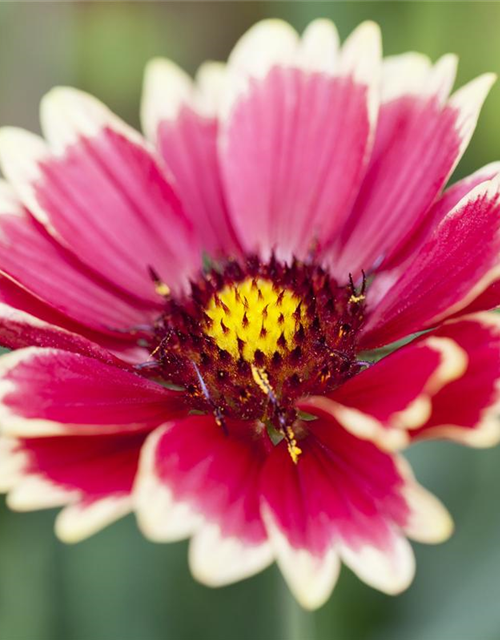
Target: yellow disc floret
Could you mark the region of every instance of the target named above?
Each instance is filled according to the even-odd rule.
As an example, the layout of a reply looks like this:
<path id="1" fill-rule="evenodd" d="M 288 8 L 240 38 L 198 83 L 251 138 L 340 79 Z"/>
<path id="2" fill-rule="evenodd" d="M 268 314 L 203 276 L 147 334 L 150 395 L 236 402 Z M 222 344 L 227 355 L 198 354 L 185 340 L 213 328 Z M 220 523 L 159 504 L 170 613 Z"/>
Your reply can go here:
<path id="1" fill-rule="evenodd" d="M 204 328 L 205 334 L 213 338 L 217 345 L 228 352 L 236 359 L 242 356 L 247 362 L 252 362 L 257 349 L 269 358 L 277 351 L 281 352 L 292 349 L 294 345 L 293 338 L 301 322 L 305 322 L 305 311 L 302 307 L 300 298 L 291 290 L 277 287 L 271 281 L 261 278 L 248 278 L 240 282 L 228 285 L 211 298 L 205 310 L 207 319 Z"/>

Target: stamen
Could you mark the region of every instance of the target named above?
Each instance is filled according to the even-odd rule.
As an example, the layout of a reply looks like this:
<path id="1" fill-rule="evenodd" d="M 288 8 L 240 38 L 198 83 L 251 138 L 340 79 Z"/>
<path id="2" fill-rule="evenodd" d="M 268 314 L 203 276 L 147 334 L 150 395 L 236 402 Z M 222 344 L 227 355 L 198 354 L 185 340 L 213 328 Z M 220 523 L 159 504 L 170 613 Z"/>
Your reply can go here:
<path id="1" fill-rule="evenodd" d="M 167 284 L 162 281 L 158 274 L 152 266 L 148 266 L 148 271 L 154 285 L 156 293 L 164 297 L 169 297 L 171 291 Z"/>
<path id="2" fill-rule="evenodd" d="M 349 273 L 349 280 L 352 293 L 349 299 L 349 303 L 357 303 L 361 302 L 366 299 L 364 294 L 366 285 L 366 277 L 364 271 L 362 271 L 363 276 L 363 280 L 361 289 L 358 294 L 351 273 Z"/>
<path id="3" fill-rule="evenodd" d="M 270 384 L 268 376 L 265 370 L 257 367 L 253 364 L 251 364 L 251 369 L 253 378 L 255 382 L 262 392 L 268 396 L 272 401 L 276 402 L 276 397 L 272 388 Z"/>
<path id="4" fill-rule="evenodd" d="M 148 359 L 149 360 L 155 356 L 167 343 L 172 333 L 171 329 L 163 338 L 153 351 L 149 354 Z"/>
<path id="5" fill-rule="evenodd" d="M 286 424 L 285 417 L 281 408 L 278 403 L 276 395 L 270 384 L 268 376 L 265 370 L 259 368 L 252 364 L 251 367 L 253 379 L 259 387 L 266 395 L 273 405 L 278 417 L 278 421 L 280 425 L 280 429 L 287 443 L 288 451 L 294 464 L 297 464 L 299 456 L 302 454 L 302 450 L 298 447 L 296 438 L 292 428 Z"/>
<path id="6" fill-rule="evenodd" d="M 294 433 L 291 427 L 287 426 L 285 429 L 285 437 L 287 444 L 288 451 L 292 460 L 294 464 L 297 464 L 299 456 L 302 454 L 302 448 L 298 447 L 296 438 Z"/>
<path id="7" fill-rule="evenodd" d="M 223 417 L 221 409 L 214 403 L 211 397 L 207 386 L 199 369 L 195 362 L 191 361 L 191 363 L 196 373 L 200 387 L 204 396 L 208 403 L 212 406 L 214 414 L 215 419 L 218 426 L 222 428 L 225 434 L 228 435 L 227 427 Z"/>

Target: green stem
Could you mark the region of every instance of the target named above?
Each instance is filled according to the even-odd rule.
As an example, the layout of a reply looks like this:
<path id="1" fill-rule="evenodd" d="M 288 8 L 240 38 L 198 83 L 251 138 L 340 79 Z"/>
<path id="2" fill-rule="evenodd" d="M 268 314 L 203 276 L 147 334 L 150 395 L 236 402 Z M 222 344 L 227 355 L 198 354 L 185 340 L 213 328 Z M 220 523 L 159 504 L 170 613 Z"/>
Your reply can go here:
<path id="1" fill-rule="evenodd" d="M 316 640 L 316 631 L 315 618 L 314 614 L 303 609 L 296 601 L 290 593 L 285 584 L 283 597 L 284 603 L 284 625 L 285 635 L 283 640 Z"/>

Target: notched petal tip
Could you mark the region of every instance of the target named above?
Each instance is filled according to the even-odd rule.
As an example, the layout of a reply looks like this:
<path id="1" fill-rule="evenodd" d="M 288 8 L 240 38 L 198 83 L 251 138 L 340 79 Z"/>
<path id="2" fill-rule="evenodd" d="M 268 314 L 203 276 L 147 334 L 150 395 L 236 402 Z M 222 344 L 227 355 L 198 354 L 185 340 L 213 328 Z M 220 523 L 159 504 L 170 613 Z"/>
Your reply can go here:
<path id="1" fill-rule="evenodd" d="M 390 56 L 383 58 L 382 68 L 381 101 L 385 103 L 407 95 L 420 95 L 431 68 L 432 64 L 429 58 L 425 55 L 418 52 L 407 52 L 399 55 Z"/>
<path id="2" fill-rule="evenodd" d="M 39 178 L 40 172 L 37 165 L 48 156 L 48 149 L 43 139 L 37 135 L 21 128 L 13 127 L 2 127 L 0 130 L 0 168 L 6 179 L 16 187 L 18 187 L 20 182 L 28 182 Z"/>
<path id="3" fill-rule="evenodd" d="M 68 490 L 45 479 L 41 476 L 31 475 L 27 474 L 26 476 L 19 480 L 9 492 L 6 499 L 8 507 L 13 510 L 22 512 L 63 506 L 79 498 L 81 492 L 74 490 Z"/>
<path id="4" fill-rule="evenodd" d="M 497 77 L 496 73 L 486 73 L 469 82 L 456 91 L 450 98 L 448 104 L 452 109 L 456 109 L 458 113 L 457 116 L 456 127 L 461 137 L 461 152 L 467 147 L 478 120 L 481 109 L 493 85 L 496 81 Z"/>
<path id="5" fill-rule="evenodd" d="M 185 89 L 189 91 L 191 87 L 191 77 L 176 63 L 169 58 L 159 57 L 154 57 L 147 62 L 145 67 L 144 76 L 145 80 L 154 82 L 156 80 L 169 82 L 169 81 L 184 85 Z"/>
<path id="6" fill-rule="evenodd" d="M 195 93 L 193 101 L 193 106 L 200 116 L 208 118 L 214 118 L 218 117 L 228 85 L 227 67 L 225 63 L 214 61 L 206 61 L 200 65 L 195 75 Z"/>
<path id="7" fill-rule="evenodd" d="M 156 141 L 158 125 L 161 120 L 171 120 L 176 118 L 182 105 L 191 102 L 193 91 L 193 82 L 189 75 L 180 67 L 169 59 L 157 57 L 150 60 L 145 67 L 140 113 L 141 124 L 146 137 L 153 142 Z"/>
<path id="8" fill-rule="evenodd" d="M 355 79 L 368 84 L 373 81 L 373 72 L 378 64 L 380 64 L 382 55 L 382 40 L 381 31 L 379 25 L 372 21 L 365 21 L 358 26 L 347 38 L 342 47 L 342 60 L 341 64 L 344 71 L 355 69 Z"/>
<path id="9" fill-rule="evenodd" d="M 313 21 L 306 28 L 302 36 L 300 47 L 300 55 L 303 69 L 310 71 L 322 72 L 331 74 L 335 72 L 338 57 L 340 44 L 338 32 L 334 23 L 328 19 L 321 18 Z"/>
<path id="10" fill-rule="evenodd" d="M 454 54 L 445 54 L 433 65 L 429 57 L 418 52 L 408 52 L 401 54 L 384 58 L 382 66 L 382 102 L 386 103 L 401 97 L 410 96 L 417 98 L 427 98 L 436 97 L 441 105 L 447 99 L 455 81 L 458 62 L 458 57 Z"/>
<path id="11" fill-rule="evenodd" d="M 139 462 L 139 466 L 132 493 L 132 497 L 138 526 L 142 533 L 149 539 L 155 542 L 171 542 L 188 538 L 199 527 L 200 519 L 189 505 L 175 500 L 171 490 L 157 476 L 155 469 L 155 458 L 158 445 L 169 428 L 167 424 L 152 432 L 146 440 L 142 448 Z"/>
<path id="12" fill-rule="evenodd" d="M 262 514 L 277 563 L 290 590 L 298 602 L 304 609 L 312 611 L 320 608 L 329 599 L 339 577 L 341 566 L 339 555 L 332 547 L 321 556 L 316 556 L 305 549 L 292 547 L 275 521 L 269 509 L 263 504 Z"/>
<path id="13" fill-rule="evenodd" d="M 426 94 L 431 95 L 436 95 L 441 104 L 447 99 L 452 88 L 455 82 L 458 64 L 458 56 L 452 53 L 448 53 L 439 58 L 432 69 L 430 73 L 428 85 L 426 89 Z"/>
<path id="14" fill-rule="evenodd" d="M 428 544 L 439 544 L 449 539 L 454 532 L 454 525 L 452 517 L 440 500 L 413 480 L 409 480 L 402 491 L 403 496 L 410 510 L 408 520 L 403 529 L 408 537 L 418 542 Z"/>
<path id="15" fill-rule="evenodd" d="M 109 496 L 98 500 L 90 504 L 80 503 L 67 506 L 58 514 L 55 524 L 55 534 L 63 543 L 72 544 L 82 541 L 131 512 L 131 501 L 129 496 Z"/>
<path id="16" fill-rule="evenodd" d="M 263 77 L 272 65 L 289 64 L 295 61 L 299 36 L 293 27 L 285 21 L 278 19 L 267 19 L 256 24 L 247 31 L 235 45 L 228 59 L 228 67 L 232 72 L 248 74 L 254 77 Z"/>
<path id="17" fill-rule="evenodd" d="M 56 153 L 63 153 L 69 145 L 75 144 L 83 137 L 93 137 L 99 134 L 104 128 L 108 127 L 120 133 L 133 142 L 143 145 L 144 141 L 138 132 L 124 122 L 99 100 L 88 93 L 71 87 L 60 86 L 52 89 L 42 98 L 40 109 L 40 117 L 42 130 L 52 149 Z"/>
<path id="18" fill-rule="evenodd" d="M 304 41 L 319 39 L 329 46 L 333 42 L 339 43 L 339 37 L 337 28 L 333 20 L 326 18 L 317 18 L 309 23 L 304 30 L 302 37 Z"/>
<path id="19" fill-rule="evenodd" d="M 377 119 L 380 97 L 380 84 L 382 68 L 382 41 L 380 27 L 375 22 L 367 21 L 360 24 L 348 37 L 342 46 L 339 63 L 339 75 L 351 76 L 354 82 L 368 86 L 368 104 L 369 120 L 373 129 Z"/>
<path id="20" fill-rule="evenodd" d="M 340 554 L 343 561 L 361 580 L 370 586 L 388 595 L 398 595 L 407 589 L 414 579 L 416 567 L 415 558 L 411 545 L 403 535 L 394 532 L 394 536 L 390 544 L 392 548 L 383 550 L 366 544 L 358 548 L 353 548 L 344 543 L 340 545 Z"/>
<path id="21" fill-rule="evenodd" d="M 19 447 L 18 439 L 6 437 L 0 437 L 0 493 L 6 493 L 11 489 L 23 478 L 25 469 L 27 464 L 27 459 L 26 455 Z"/>
<path id="22" fill-rule="evenodd" d="M 238 538 L 223 536 L 218 525 L 214 523 L 204 523 L 191 539 L 189 549 L 189 564 L 192 575 L 199 582 L 210 587 L 220 587 L 240 581 L 260 572 L 272 563 L 273 557 L 270 545 L 266 542 L 255 545 L 248 544 Z"/>

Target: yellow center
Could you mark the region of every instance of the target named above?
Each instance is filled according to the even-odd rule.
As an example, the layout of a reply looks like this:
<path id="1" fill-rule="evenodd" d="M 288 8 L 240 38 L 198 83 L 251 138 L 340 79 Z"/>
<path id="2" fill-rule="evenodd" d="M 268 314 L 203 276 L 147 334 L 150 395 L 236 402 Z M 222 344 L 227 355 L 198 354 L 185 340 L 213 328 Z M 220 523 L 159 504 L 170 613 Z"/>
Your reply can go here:
<path id="1" fill-rule="evenodd" d="M 300 298 L 290 290 L 279 288 L 269 280 L 261 278 L 248 278 L 241 282 L 227 286 L 212 297 L 205 311 L 209 319 L 205 324 L 203 332 L 213 338 L 220 348 L 226 350 L 236 359 L 241 355 L 247 362 L 252 362 L 256 351 L 261 351 L 265 356 L 271 357 L 275 351 L 281 352 L 293 349 L 293 338 L 301 322 L 305 322 L 305 311 L 300 304 Z"/>

